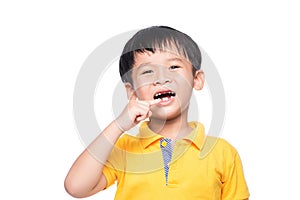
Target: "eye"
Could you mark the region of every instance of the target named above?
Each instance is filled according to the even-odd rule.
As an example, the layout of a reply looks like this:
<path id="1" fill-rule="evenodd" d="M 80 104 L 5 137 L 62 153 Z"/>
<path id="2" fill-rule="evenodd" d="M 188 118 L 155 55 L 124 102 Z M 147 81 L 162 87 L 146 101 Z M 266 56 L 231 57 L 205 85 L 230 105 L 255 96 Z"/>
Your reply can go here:
<path id="1" fill-rule="evenodd" d="M 154 72 L 151 70 L 147 70 L 143 72 L 141 73 L 143 74 L 148 74 Z"/>
<path id="2" fill-rule="evenodd" d="M 173 71 L 174 70 L 181 68 L 180 67 L 176 65 L 173 65 L 168 68 Z"/>

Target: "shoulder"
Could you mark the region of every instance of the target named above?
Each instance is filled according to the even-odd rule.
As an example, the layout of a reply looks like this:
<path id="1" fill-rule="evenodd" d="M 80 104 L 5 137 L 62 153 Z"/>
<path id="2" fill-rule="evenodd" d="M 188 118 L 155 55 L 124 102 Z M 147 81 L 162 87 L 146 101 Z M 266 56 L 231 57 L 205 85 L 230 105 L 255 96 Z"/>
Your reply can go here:
<path id="1" fill-rule="evenodd" d="M 207 155 L 211 154 L 218 157 L 234 158 L 236 156 L 237 152 L 236 148 L 233 146 L 226 140 L 222 138 L 207 136 L 205 139 L 205 141 L 200 154 L 201 156 L 202 157 L 209 156 Z"/>
<path id="2" fill-rule="evenodd" d="M 115 146 L 116 146 L 122 149 L 127 149 L 132 146 L 137 146 L 140 142 L 140 138 L 126 133 L 124 133 L 117 141 Z"/>
<path id="3" fill-rule="evenodd" d="M 227 150 L 230 151 L 235 152 L 237 151 L 235 147 L 229 143 L 226 139 L 220 138 L 218 138 L 216 145 L 217 150 L 219 148 L 223 150 Z"/>
<path id="4" fill-rule="evenodd" d="M 237 151 L 235 147 L 232 146 L 229 142 L 222 138 L 210 137 L 209 135 L 206 139 L 203 149 L 200 152 L 200 158 L 201 160 L 205 160 L 210 163 L 210 166 L 215 169 L 221 173 L 223 177 L 226 177 L 235 166 L 240 166 L 241 162 Z"/>

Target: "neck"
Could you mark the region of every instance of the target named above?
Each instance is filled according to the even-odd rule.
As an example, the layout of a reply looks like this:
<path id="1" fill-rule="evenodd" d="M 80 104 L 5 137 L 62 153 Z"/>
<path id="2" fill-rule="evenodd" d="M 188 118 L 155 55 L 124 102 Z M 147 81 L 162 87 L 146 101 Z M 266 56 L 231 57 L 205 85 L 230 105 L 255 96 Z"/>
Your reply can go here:
<path id="1" fill-rule="evenodd" d="M 149 124 L 148 124 L 150 129 L 155 132 L 167 138 L 174 140 L 181 139 L 192 131 L 192 129 L 189 125 L 187 121 L 187 113 L 182 113 L 181 115 L 173 119 L 167 120 L 163 120 L 159 119 L 151 118 Z"/>

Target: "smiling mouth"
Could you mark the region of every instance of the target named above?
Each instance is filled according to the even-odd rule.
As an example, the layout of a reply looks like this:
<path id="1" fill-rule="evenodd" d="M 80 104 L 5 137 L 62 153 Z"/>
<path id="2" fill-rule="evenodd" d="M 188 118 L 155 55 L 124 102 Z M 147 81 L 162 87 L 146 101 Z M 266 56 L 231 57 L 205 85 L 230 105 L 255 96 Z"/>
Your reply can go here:
<path id="1" fill-rule="evenodd" d="M 166 91 L 164 92 L 159 92 L 155 94 L 153 98 L 156 99 L 161 99 L 163 101 L 168 101 L 170 99 L 174 98 L 176 95 L 176 93 L 172 91 Z"/>

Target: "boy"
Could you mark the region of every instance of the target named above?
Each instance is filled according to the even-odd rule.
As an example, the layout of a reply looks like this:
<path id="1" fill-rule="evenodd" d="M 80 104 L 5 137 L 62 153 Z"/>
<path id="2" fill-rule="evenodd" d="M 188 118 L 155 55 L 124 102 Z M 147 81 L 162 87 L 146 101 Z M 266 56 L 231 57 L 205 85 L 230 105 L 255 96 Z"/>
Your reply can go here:
<path id="1" fill-rule="evenodd" d="M 119 64 L 120 75 L 124 83 L 129 101 L 122 113 L 112 122 L 101 133 L 78 158 L 70 169 L 65 181 L 65 187 L 68 193 L 75 197 L 87 197 L 107 188 L 117 180 L 118 184 L 115 199 L 186 199 L 190 200 L 197 199 L 214 200 L 218 199 L 235 200 L 248 199 L 249 195 L 238 153 L 233 147 L 221 138 L 214 144 L 215 139 L 211 137 L 205 137 L 203 125 L 198 122 L 188 122 L 188 114 L 189 104 L 193 89 L 202 90 L 204 83 L 204 75 L 201 69 L 201 53 L 196 43 L 187 35 L 169 27 L 159 26 L 144 29 L 136 33 L 125 45 Z M 134 136 L 122 133 L 141 123 L 138 135 Z M 209 151 L 205 148 L 209 143 L 214 143 Z M 209 152 L 205 156 L 198 156 L 205 151 Z"/>

